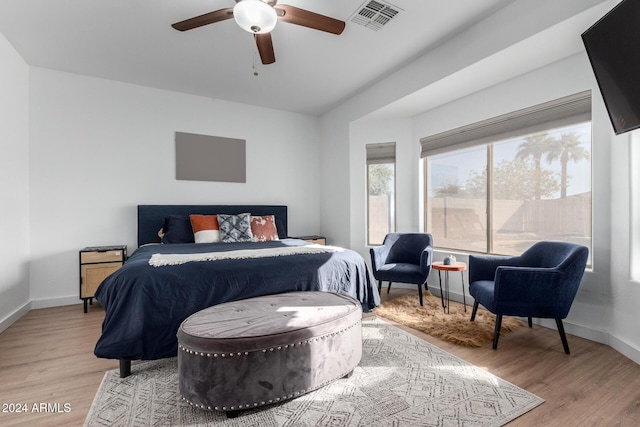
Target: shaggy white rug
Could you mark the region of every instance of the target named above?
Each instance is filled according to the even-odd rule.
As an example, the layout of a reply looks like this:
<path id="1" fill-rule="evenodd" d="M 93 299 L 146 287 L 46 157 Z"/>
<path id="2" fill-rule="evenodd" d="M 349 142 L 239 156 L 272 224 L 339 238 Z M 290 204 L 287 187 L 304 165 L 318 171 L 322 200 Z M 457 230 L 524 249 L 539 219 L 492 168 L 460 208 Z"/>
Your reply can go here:
<path id="1" fill-rule="evenodd" d="M 454 356 L 378 318 L 363 318 L 363 358 L 350 378 L 338 380 L 325 387 L 293 400 L 256 410 L 245 411 L 236 418 L 228 419 L 224 413 L 195 409 L 182 400 L 178 392 L 177 360 L 174 358 L 132 365 L 132 376 L 120 379 L 118 369 L 106 373 L 85 422 L 85 426 L 222 426 L 228 427 L 323 426 L 349 427 L 359 426 L 501 426 L 543 403 L 542 399 Z"/>

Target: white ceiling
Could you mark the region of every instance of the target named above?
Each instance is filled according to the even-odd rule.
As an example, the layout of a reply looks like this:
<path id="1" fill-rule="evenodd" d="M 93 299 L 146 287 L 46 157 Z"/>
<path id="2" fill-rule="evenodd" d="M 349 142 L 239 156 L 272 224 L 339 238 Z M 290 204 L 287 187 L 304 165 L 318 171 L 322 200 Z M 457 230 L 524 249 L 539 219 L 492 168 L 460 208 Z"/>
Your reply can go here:
<path id="1" fill-rule="evenodd" d="M 394 19 L 377 32 L 348 21 L 365 0 L 288 0 L 283 3 L 346 21 L 347 25 L 342 35 L 338 36 L 279 21 L 272 34 L 276 60 L 273 65 L 262 65 L 256 52 L 252 35 L 240 29 L 232 19 L 185 32 L 173 30 L 170 24 L 198 15 L 235 5 L 235 0 L 0 0 L 0 31 L 30 65 L 231 101 L 315 115 L 323 113 L 504 6 L 512 0 L 393 0 L 389 3 L 402 10 Z M 257 65 L 258 77 L 253 74 L 254 61 Z"/>

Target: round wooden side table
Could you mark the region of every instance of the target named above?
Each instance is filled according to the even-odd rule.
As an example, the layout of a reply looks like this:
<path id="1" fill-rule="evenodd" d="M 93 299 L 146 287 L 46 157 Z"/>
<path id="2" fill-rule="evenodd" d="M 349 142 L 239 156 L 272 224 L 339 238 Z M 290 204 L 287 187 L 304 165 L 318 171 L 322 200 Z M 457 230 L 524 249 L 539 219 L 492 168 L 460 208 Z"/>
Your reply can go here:
<path id="1" fill-rule="evenodd" d="M 442 261 L 437 261 L 432 263 L 432 267 L 437 270 L 438 270 L 440 287 L 442 304 L 444 312 L 447 314 L 449 313 L 450 300 L 449 287 L 449 272 L 460 271 L 462 279 L 462 288 L 464 308 L 466 314 L 466 301 L 464 279 L 464 271 L 467 270 L 467 265 L 463 262 L 457 262 L 446 266 Z M 441 271 L 445 271 L 445 288 L 443 293 Z M 446 296 L 446 305 L 445 302 L 445 294 Z"/>

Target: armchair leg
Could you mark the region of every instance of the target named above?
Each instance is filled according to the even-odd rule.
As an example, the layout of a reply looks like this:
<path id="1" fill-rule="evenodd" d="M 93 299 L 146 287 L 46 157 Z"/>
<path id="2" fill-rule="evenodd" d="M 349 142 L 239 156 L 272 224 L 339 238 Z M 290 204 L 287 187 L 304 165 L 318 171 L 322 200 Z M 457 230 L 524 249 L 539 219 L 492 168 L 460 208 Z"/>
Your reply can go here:
<path id="1" fill-rule="evenodd" d="M 529 328 L 532 328 L 532 317 L 528 317 L 528 324 Z"/>
<path id="2" fill-rule="evenodd" d="M 380 294 L 381 292 L 382 280 L 378 280 L 378 288 Z"/>
<path id="3" fill-rule="evenodd" d="M 388 285 L 387 292 L 387 294 L 389 294 L 392 283 L 391 280 Z"/>
<path id="4" fill-rule="evenodd" d="M 560 319 L 554 319 L 556 320 L 557 328 L 561 338 L 565 353 L 570 354 L 568 343 L 564 329 L 562 320 Z"/>
<path id="5" fill-rule="evenodd" d="M 494 331 L 493 349 L 495 350 L 497 349 L 500 332 L 501 328 L 502 320 L 502 315 L 496 315 L 495 332 Z"/>
<path id="6" fill-rule="evenodd" d="M 423 306 L 423 299 L 422 284 L 419 284 L 418 287 L 419 294 L 419 298 L 420 306 Z"/>
<path id="7" fill-rule="evenodd" d="M 474 303 L 472 312 L 470 321 L 473 322 L 475 319 L 477 312 L 479 304 L 476 300 Z"/>

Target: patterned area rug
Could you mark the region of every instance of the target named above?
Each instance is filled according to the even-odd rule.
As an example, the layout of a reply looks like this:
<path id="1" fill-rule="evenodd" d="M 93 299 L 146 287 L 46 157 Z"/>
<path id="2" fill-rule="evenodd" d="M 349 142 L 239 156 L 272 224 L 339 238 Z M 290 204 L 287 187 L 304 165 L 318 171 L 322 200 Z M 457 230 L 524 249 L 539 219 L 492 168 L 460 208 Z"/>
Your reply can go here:
<path id="1" fill-rule="evenodd" d="M 474 322 L 470 322 L 472 306 L 467 306 L 465 312 L 464 305 L 454 301 L 450 302 L 449 313 L 445 314 L 442 305 L 441 298 L 426 291 L 424 298 L 424 306 L 419 306 L 418 295 L 408 295 L 385 302 L 375 309 L 375 314 L 391 320 L 454 344 L 470 347 L 479 347 L 493 341 L 495 325 L 495 315 L 483 309 L 479 309 Z M 514 317 L 504 316 L 502 324 L 500 337 L 525 325 L 523 322 Z"/>
<path id="2" fill-rule="evenodd" d="M 85 422 L 85 426 L 221 426 L 227 427 L 324 426 L 350 427 L 355 426 L 501 426 L 543 403 L 542 399 L 454 356 L 378 318 L 363 319 L 363 358 L 351 377 L 338 380 L 325 387 L 303 396 L 280 404 L 241 413 L 237 418 L 227 419 L 224 413 L 195 409 L 182 400 L 178 393 L 177 378 L 177 359 L 173 358 L 132 365 L 132 376 L 120 379 L 117 369 L 106 373 Z"/>

